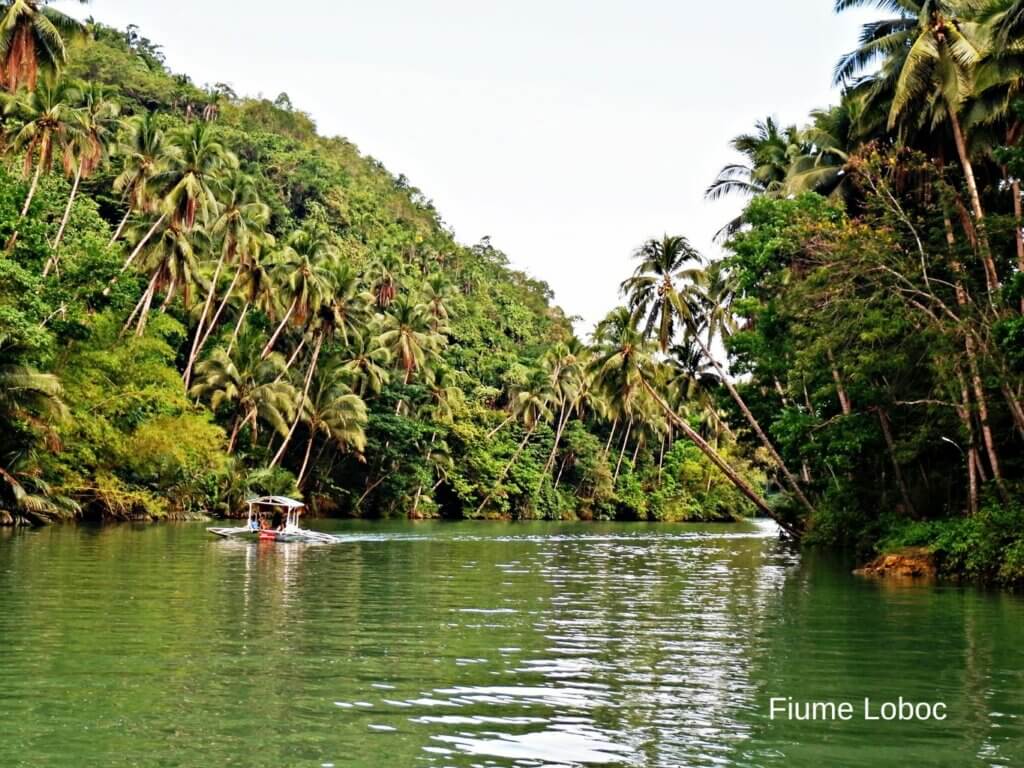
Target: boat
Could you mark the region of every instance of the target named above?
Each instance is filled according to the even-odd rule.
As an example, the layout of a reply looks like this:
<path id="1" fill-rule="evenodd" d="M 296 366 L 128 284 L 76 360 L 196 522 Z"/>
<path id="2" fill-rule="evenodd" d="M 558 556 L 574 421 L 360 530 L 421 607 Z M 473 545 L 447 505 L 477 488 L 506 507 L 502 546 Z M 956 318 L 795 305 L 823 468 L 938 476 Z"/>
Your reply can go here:
<path id="1" fill-rule="evenodd" d="M 304 529 L 299 526 L 299 518 L 305 509 L 305 504 L 283 496 L 265 496 L 247 500 L 247 516 L 245 525 L 236 527 L 210 527 L 206 529 L 211 533 L 222 538 L 232 539 L 289 542 L 335 543 L 341 540 L 337 537 L 326 533 Z M 275 515 L 279 516 L 282 522 L 278 528 L 270 528 L 270 521 Z"/>

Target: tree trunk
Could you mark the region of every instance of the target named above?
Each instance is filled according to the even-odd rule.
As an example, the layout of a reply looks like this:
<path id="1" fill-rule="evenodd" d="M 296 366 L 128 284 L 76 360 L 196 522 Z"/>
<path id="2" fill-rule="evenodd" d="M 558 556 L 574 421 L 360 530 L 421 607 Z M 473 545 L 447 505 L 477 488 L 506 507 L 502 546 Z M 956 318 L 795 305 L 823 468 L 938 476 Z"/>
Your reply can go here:
<path id="1" fill-rule="evenodd" d="M 634 451 L 631 458 L 631 462 L 635 467 L 637 459 L 641 446 L 643 443 L 643 434 L 641 434 L 641 437 L 637 439 Z"/>
<path id="2" fill-rule="evenodd" d="M 295 310 L 298 300 L 297 296 L 293 301 L 281 322 L 261 353 L 261 358 L 266 359 L 271 354 L 279 336 Z"/>
<path id="3" fill-rule="evenodd" d="M 768 505 L 761 496 L 732 469 L 728 464 L 688 423 L 672 410 L 664 400 L 647 381 L 643 381 L 643 385 L 672 422 L 702 451 L 713 464 L 721 470 L 735 487 L 762 512 L 778 524 L 780 528 L 796 540 L 800 540 L 800 532 L 790 524 L 782 520 Z"/>
<path id="4" fill-rule="evenodd" d="M 25 218 L 29 212 L 31 203 L 37 191 L 43 168 L 42 161 L 42 153 L 40 159 L 36 166 L 32 181 L 19 217 Z"/>
<path id="5" fill-rule="evenodd" d="M 186 390 L 189 385 L 194 364 L 200 351 L 201 338 L 205 338 L 204 331 L 207 316 L 214 299 L 217 285 L 225 260 L 225 254 L 222 252 L 213 277 L 194 336 L 193 342 L 183 379 Z"/>
<path id="6" fill-rule="evenodd" d="M 228 351 L 229 355 L 233 347 L 236 342 L 248 310 L 251 304 L 247 301 L 244 305 L 237 321 L 229 344 Z"/>
<path id="7" fill-rule="evenodd" d="M 633 425 L 633 418 L 631 417 L 628 424 L 621 447 L 613 478 L 613 483 L 616 481 L 619 475 L 621 466 Z"/>
<path id="8" fill-rule="evenodd" d="M 530 427 L 522 441 L 520 443 L 516 451 L 506 466 L 496 482 L 492 491 L 487 494 L 477 509 L 475 514 L 479 515 L 493 495 L 493 491 L 505 478 L 514 465 L 525 448 L 537 425 Z"/>
<path id="9" fill-rule="evenodd" d="M 564 425 L 567 419 L 567 412 L 568 402 L 564 400 L 560 413 L 556 429 L 555 438 L 552 449 L 549 455 L 544 468 L 544 474 L 547 474 L 553 467 L 557 453 L 558 446 Z"/>
<path id="10" fill-rule="evenodd" d="M 977 230 L 979 249 L 985 270 L 987 287 L 990 301 L 994 305 L 996 292 L 999 288 L 999 280 L 992 257 L 984 221 L 984 213 L 982 208 L 971 161 L 966 146 L 959 119 L 954 105 L 946 104 L 962 169 L 964 173 Z"/>
<path id="11" fill-rule="evenodd" d="M 240 413 L 235 418 L 229 441 L 227 452 L 228 455 L 233 455 L 236 445 L 237 440 L 243 421 Z"/>
<path id="12" fill-rule="evenodd" d="M 304 458 L 297 480 L 297 486 L 302 489 L 313 446 L 315 441 L 316 433 L 314 430 L 310 430 L 310 434 L 305 453 Z"/>
<path id="13" fill-rule="evenodd" d="M 45 277 L 49 274 L 50 270 L 56 268 L 59 260 L 58 251 L 63 239 L 73 208 L 74 203 L 79 189 L 82 173 L 82 166 L 79 162 L 72 188 L 59 228 L 52 246 L 54 253 L 48 260 L 44 269 L 43 276 Z"/>
<path id="14" fill-rule="evenodd" d="M 225 293 L 224 297 L 220 303 L 201 340 L 199 346 L 199 352 L 203 349 L 210 336 L 216 327 L 223 312 L 229 302 L 239 277 L 239 273 L 237 269 Z"/>
<path id="15" fill-rule="evenodd" d="M 606 459 L 616 432 L 618 421 L 617 415 L 613 421 L 612 429 L 603 452 L 602 455 L 602 462 Z"/>
<path id="16" fill-rule="evenodd" d="M 505 418 L 499 426 L 489 432 L 486 437 L 488 440 L 492 438 L 514 418 L 511 414 L 506 418 Z"/>
<path id="17" fill-rule="evenodd" d="M 667 439 L 667 432 L 662 435 L 661 445 L 659 454 L 658 477 L 659 486 L 660 485 L 662 474 L 665 451 L 665 447 Z"/>
<path id="18" fill-rule="evenodd" d="M 41 175 L 42 171 L 42 151 L 40 157 L 40 162 L 36 164 L 36 169 L 27 196 L 20 214 L 20 218 L 23 219 L 28 215 L 31 203 L 36 193 Z M 6 246 L 7 251 L 13 251 L 18 239 L 19 233 L 17 227 L 8 240 Z"/>
<path id="19" fill-rule="evenodd" d="M 113 246 L 120 238 L 123 233 L 123 231 L 127 224 L 133 211 L 131 207 L 130 205 L 125 215 L 120 222 L 111 239 L 108 244 L 108 246 Z"/>
<path id="20" fill-rule="evenodd" d="M 104 297 L 109 295 L 112 287 L 118 279 L 120 275 L 124 273 L 137 257 L 166 218 L 166 214 L 162 214 L 158 220 L 154 223 L 140 242 L 136 246 L 127 258 L 119 273 L 112 278 L 103 292 Z"/>
<path id="21" fill-rule="evenodd" d="M 305 380 L 303 392 L 298 404 L 296 414 L 290 429 L 270 464 L 270 468 L 276 467 L 283 458 L 286 449 L 302 417 L 303 406 L 306 402 L 325 334 L 321 331 L 318 335 L 317 342 L 309 366 Z"/>
<path id="22" fill-rule="evenodd" d="M 916 511 L 913 504 L 900 466 L 895 453 L 895 445 L 887 412 L 882 408 L 878 408 L 877 413 L 883 435 L 894 471 L 895 478 L 904 504 L 907 510 L 911 515 L 916 517 Z"/>
<path id="23" fill-rule="evenodd" d="M 554 485 L 554 489 L 557 490 L 561 478 L 565 468 L 569 460 L 571 453 L 565 455 L 560 465 L 559 471 L 556 477 Z"/>
<path id="24" fill-rule="evenodd" d="M 836 366 L 835 359 L 830 348 L 826 353 L 831 366 L 831 372 L 837 391 L 837 395 L 841 406 L 841 410 L 844 416 L 848 416 L 852 414 L 852 405 L 844 386 L 841 376 Z"/>
<path id="25" fill-rule="evenodd" d="M 694 335 L 695 339 L 706 357 L 718 373 L 722 382 L 761 442 L 777 464 L 785 479 L 787 484 L 807 511 L 813 515 L 815 510 L 794 477 L 768 437 L 721 366 L 698 336 Z"/>
<path id="26" fill-rule="evenodd" d="M 304 347 L 306 340 L 304 335 L 289 358 L 281 372 L 275 380 L 275 383 L 281 380 L 292 366 Z"/>
<path id="27" fill-rule="evenodd" d="M 123 335 L 135 320 L 145 302 L 147 297 L 154 288 L 157 278 L 157 274 L 154 274 L 151 279 L 146 289 L 122 328 L 121 334 Z"/>
<path id="28" fill-rule="evenodd" d="M 144 298 L 145 301 L 140 312 L 136 329 L 136 336 L 141 337 L 144 333 L 145 328 L 151 306 L 155 293 L 159 272 L 155 272 Z"/>

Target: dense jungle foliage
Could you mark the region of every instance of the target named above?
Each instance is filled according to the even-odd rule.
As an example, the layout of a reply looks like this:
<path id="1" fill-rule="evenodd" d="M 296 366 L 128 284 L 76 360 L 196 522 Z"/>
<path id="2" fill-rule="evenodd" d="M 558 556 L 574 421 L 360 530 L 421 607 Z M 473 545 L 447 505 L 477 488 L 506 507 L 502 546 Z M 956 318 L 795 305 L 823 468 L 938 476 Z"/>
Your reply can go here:
<path id="1" fill-rule="evenodd" d="M 425 195 L 341 138 L 323 138 L 284 93 L 273 101 L 240 97 L 224 84 L 202 88 L 167 70 L 159 46 L 138 33 L 76 23 L 40 2 L 3 3 L 0 51 L 6 161 L 0 186 L 0 508 L 6 521 L 156 517 L 234 511 L 251 492 L 301 495 L 318 512 L 342 515 L 685 520 L 758 513 L 773 517 L 794 539 L 855 546 L 860 553 L 910 544 L 931 547 L 947 571 L 1012 582 L 1024 578 L 1024 243 L 1019 176 L 1024 170 L 1024 1 L 837 0 L 836 10 L 870 5 L 890 16 L 864 26 L 859 46 L 836 65 L 841 104 L 814 113 L 802 129 L 766 119 L 732 144 L 747 162 L 726 166 L 707 192 L 710 199 L 737 193 L 751 198 L 742 215 L 721 230 L 727 257 L 709 264 L 682 236 L 666 235 L 641 244 L 623 299 L 583 344 L 544 284 L 515 271 L 491 242 L 460 246 Z"/>

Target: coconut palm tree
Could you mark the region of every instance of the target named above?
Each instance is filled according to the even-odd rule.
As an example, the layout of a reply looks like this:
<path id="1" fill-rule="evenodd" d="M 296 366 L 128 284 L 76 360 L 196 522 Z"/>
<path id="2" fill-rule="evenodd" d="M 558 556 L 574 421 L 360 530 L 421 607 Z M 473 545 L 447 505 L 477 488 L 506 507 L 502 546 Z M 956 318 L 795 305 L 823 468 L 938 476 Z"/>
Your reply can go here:
<path id="1" fill-rule="evenodd" d="M 628 297 L 635 316 L 648 316 L 643 336 L 650 337 L 656 323 L 659 330 L 658 338 L 662 351 L 666 351 L 677 327 L 682 327 L 715 368 L 722 382 L 761 442 L 780 469 L 790 489 L 810 513 L 814 508 L 772 442 L 712 352 L 715 333 L 724 331 L 732 321 L 728 303 L 731 296 L 728 281 L 723 282 L 717 269 L 708 272 L 682 267 L 684 253 L 687 260 L 700 259 L 691 248 L 677 244 L 682 239 L 665 237 L 661 242 L 652 239 L 636 254 L 642 261 L 633 276 L 622 284 L 622 291 Z M 719 295 L 710 295 L 702 286 L 709 281 L 708 274 L 719 274 L 714 286 Z"/>
<path id="2" fill-rule="evenodd" d="M 403 372 L 403 383 L 408 385 L 414 373 L 424 368 L 437 354 L 443 345 L 444 338 L 432 330 L 431 319 L 424 305 L 415 302 L 406 295 L 401 295 L 392 302 L 382 320 L 381 327 L 380 344 L 388 350 L 396 364 Z"/>
<path id="3" fill-rule="evenodd" d="M 615 401 L 624 409 L 633 408 L 641 398 L 648 396 L 664 413 L 667 418 L 690 439 L 745 497 L 753 503 L 759 510 L 773 519 L 789 534 L 798 539 L 799 533 L 795 527 L 780 518 L 763 499 L 688 423 L 673 410 L 653 385 L 658 376 L 657 365 L 654 360 L 655 345 L 645 339 L 644 334 L 632 324 L 623 326 L 619 324 L 620 336 L 611 343 L 607 342 L 597 350 L 591 365 L 596 385 L 604 391 L 609 399 Z"/>
<path id="4" fill-rule="evenodd" d="M 661 351 L 665 352 L 675 335 L 678 325 L 691 320 L 691 310 L 687 303 L 688 299 L 677 290 L 677 285 L 684 283 L 694 284 L 702 275 L 699 265 L 704 259 L 685 237 L 665 235 L 661 240 L 653 239 L 646 241 L 635 253 L 633 258 L 640 261 L 632 277 L 623 282 L 621 288 L 622 293 L 629 298 L 630 307 L 638 318 L 646 316 L 645 334 L 650 336 L 656 327 Z"/>
<path id="5" fill-rule="evenodd" d="M 580 359 L 580 349 L 572 350 L 566 343 L 553 345 L 542 359 L 541 364 L 544 370 L 549 374 L 554 395 L 553 402 L 559 411 L 553 445 L 547 460 L 541 482 L 553 467 L 564 430 L 577 404 L 577 400 L 583 388 L 583 370 Z"/>
<path id="6" fill-rule="evenodd" d="M 24 152 L 24 176 L 32 179 L 21 213 L 22 219 L 27 215 L 42 175 L 51 171 L 56 152 L 61 154 L 72 140 L 81 125 L 76 105 L 80 97 L 78 90 L 64 82 L 46 79 L 33 90 L 8 99 L 5 109 L 5 116 L 11 119 L 15 126 L 10 146 L 14 152 Z"/>
<path id="7" fill-rule="evenodd" d="M 153 177 L 153 185 L 161 194 L 164 199 L 164 207 L 173 225 L 190 232 L 198 222 L 204 226 L 211 222 L 217 210 L 216 184 L 223 174 L 237 169 L 239 165 L 237 157 L 229 151 L 216 139 L 212 128 L 204 123 L 197 123 L 172 133 L 169 137 L 166 165 Z"/>
<path id="8" fill-rule="evenodd" d="M 287 238 L 285 246 L 274 257 L 274 270 L 278 291 L 288 302 L 288 307 L 274 333 L 266 344 L 263 354 L 267 356 L 272 352 L 280 335 L 288 324 L 304 325 L 328 298 L 332 288 L 331 265 L 340 257 L 332 237 L 326 227 L 316 222 L 311 222 L 306 226 L 294 232 Z"/>
<path id="9" fill-rule="evenodd" d="M 454 295 L 454 289 L 442 273 L 434 273 L 428 276 L 421 290 L 422 301 L 426 306 L 427 312 L 431 319 L 432 332 L 437 333 L 447 333 L 449 317 L 449 307 Z"/>
<path id="10" fill-rule="evenodd" d="M 315 442 L 319 436 L 324 439 L 324 446 L 333 443 L 341 453 L 354 451 L 360 454 L 365 450 L 366 440 L 365 430 L 368 420 L 366 405 L 360 396 L 353 392 L 338 373 L 339 367 L 334 360 L 321 367 L 309 392 L 304 417 L 309 433 L 303 461 L 297 479 L 299 487 L 303 486 Z"/>
<path id="11" fill-rule="evenodd" d="M 164 168 L 167 161 L 167 145 L 164 132 L 159 128 L 153 113 L 147 112 L 125 121 L 124 132 L 114 151 L 121 160 L 121 173 L 115 178 L 113 187 L 115 192 L 123 196 L 127 209 L 111 240 L 111 245 L 119 240 L 132 213 L 139 211 L 154 212 L 159 206 L 160 198 L 152 193 L 152 181 Z"/>
<path id="12" fill-rule="evenodd" d="M 90 177 L 108 158 L 110 145 L 120 108 L 119 104 L 107 98 L 103 85 L 92 83 L 81 91 L 81 104 L 75 113 L 78 123 L 71 139 L 65 147 L 64 158 L 65 172 L 73 177 L 72 189 L 57 233 L 52 246 L 54 253 L 44 269 L 44 276 L 58 264 L 58 251 L 64 236 L 82 180 Z"/>
<path id="13" fill-rule="evenodd" d="M 276 353 L 266 358 L 261 357 L 262 340 L 256 331 L 241 334 L 230 352 L 222 347 L 215 348 L 209 357 L 197 363 L 194 383 L 189 392 L 192 397 L 206 399 L 214 412 L 229 408 L 232 427 L 227 453 L 234 454 L 241 430 L 248 424 L 256 441 L 261 423 L 283 437 L 287 434 L 294 412 L 297 392 L 290 382 L 278 377 L 284 366 L 284 357 Z"/>
<path id="14" fill-rule="evenodd" d="M 168 224 L 144 254 L 142 268 L 150 277 L 150 282 L 125 325 L 126 329 L 135 319 L 137 336 L 143 335 L 152 303 L 157 293 L 164 292 L 165 298 L 162 306 L 165 310 L 179 293 L 183 296 L 185 307 L 190 307 L 193 287 L 198 281 L 201 252 L 208 247 L 208 240 L 203 233 L 197 230 L 190 233 L 175 224 Z"/>
<path id="15" fill-rule="evenodd" d="M 971 96 L 975 69 L 984 54 L 985 31 L 979 23 L 963 17 L 958 11 L 969 10 L 963 3 L 929 0 L 919 3 L 912 0 L 894 0 L 886 6 L 899 12 L 898 19 L 865 24 L 860 48 L 845 57 L 837 67 L 837 78 L 845 81 L 865 71 L 866 67 L 877 61 L 881 62 L 880 72 L 868 75 L 867 81 L 874 81 L 876 90 L 891 92 L 888 120 L 889 130 L 903 124 L 920 125 L 924 117 L 934 126 L 946 121 L 951 128 L 977 230 L 979 250 L 985 270 L 988 290 L 991 302 L 1000 285 L 985 227 L 985 219 L 969 149 L 960 114 L 965 101 Z M 836 11 L 859 6 L 877 6 L 876 0 L 836 0 Z M 869 39 L 872 30 L 886 30 L 887 24 L 892 30 L 883 43 Z"/>
<path id="16" fill-rule="evenodd" d="M 492 497 L 494 492 L 507 476 L 525 449 L 538 426 L 552 418 L 550 406 L 555 394 L 552 388 L 549 375 L 540 368 L 530 372 L 527 381 L 512 392 L 511 405 L 513 416 L 520 420 L 526 429 L 524 436 L 510 459 L 497 479 L 491 491 L 487 493 L 477 509 L 476 514 L 479 515 Z"/>
<path id="17" fill-rule="evenodd" d="M 75 38 L 85 37 L 86 29 L 80 22 L 47 6 L 47 0 L 11 0 L 3 5 L 0 21 L 0 78 L 9 92 L 15 92 L 22 88 L 35 90 L 40 71 L 56 78 L 67 61 L 67 42 Z M 79 0 L 84 4 L 87 0 Z"/>
<path id="18" fill-rule="evenodd" d="M 220 253 L 194 335 L 192 347 L 183 377 L 186 387 L 189 383 L 193 366 L 209 333 L 206 329 L 207 320 L 215 298 L 220 277 L 225 264 L 233 264 L 246 259 L 253 250 L 255 242 L 265 238 L 265 229 L 270 219 L 270 208 L 259 199 L 253 179 L 240 171 L 234 170 L 216 184 L 220 200 L 216 217 L 210 225 L 210 235 L 220 246 Z M 237 268 L 234 277 L 225 295 L 225 299 L 230 294 L 239 277 Z"/>
<path id="19" fill-rule="evenodd" d="M 391 354 L 381 341 L 380 335 L 371 328 L 367 327 L 350 335 L 349 342 L 343 352 L 339 361 L 342 369 L 355 383 L 355 392 L 364 398 L 371 394 L 379 394 L 383 386 L 388 383 L 390 376 L 388 369 L 392 359 Z"/>

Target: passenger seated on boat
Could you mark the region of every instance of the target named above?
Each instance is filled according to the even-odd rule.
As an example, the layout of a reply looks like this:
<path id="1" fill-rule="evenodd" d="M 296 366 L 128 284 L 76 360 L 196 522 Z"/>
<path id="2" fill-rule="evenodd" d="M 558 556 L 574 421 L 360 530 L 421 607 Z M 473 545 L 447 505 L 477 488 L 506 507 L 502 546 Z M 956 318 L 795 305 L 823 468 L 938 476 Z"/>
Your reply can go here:
<path id="1" fill-rule="evenodd" d="M 254 531 L 258 530 L 261 526 L 259 522 L 254 518 L 249 518 L 248 524 L 249 530 Z"/>
<path id="2" fill-rule="evenodd" d="M 269 530 L 270 526 L 268 520 L 264 517 L 259 520 L 259 526 L 258 526 L 260 530 Z"/>
<path id="3" fill-rule="evenodd" d="M 275 511 L 271 524 L 272 529 L 276 531 L 283 531 L 285 526 L 283 516 L 279 510 Z"/>

